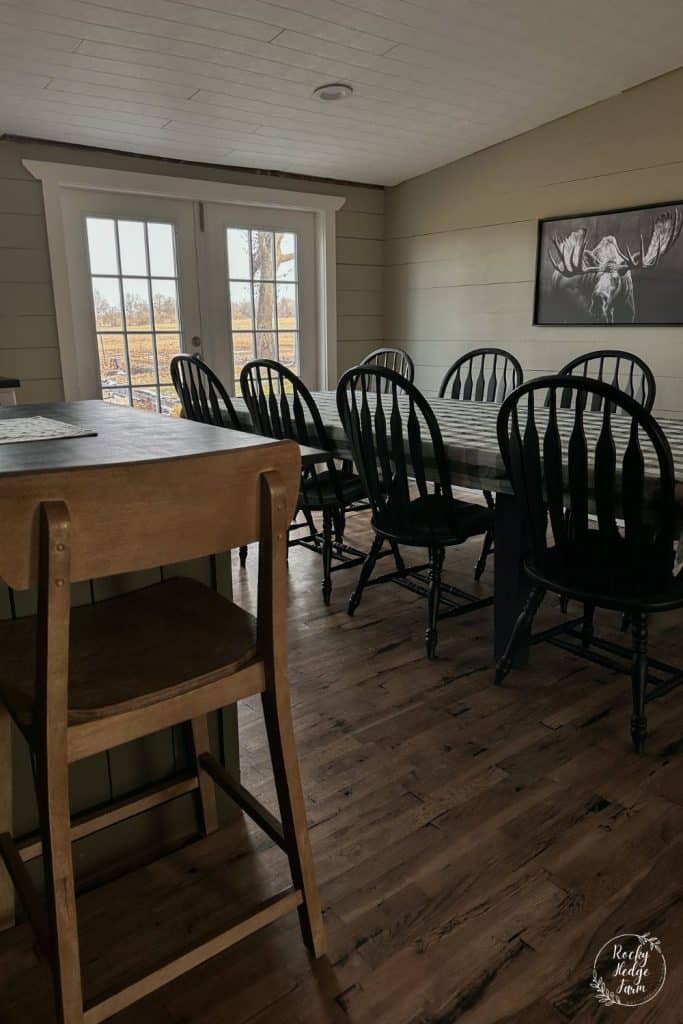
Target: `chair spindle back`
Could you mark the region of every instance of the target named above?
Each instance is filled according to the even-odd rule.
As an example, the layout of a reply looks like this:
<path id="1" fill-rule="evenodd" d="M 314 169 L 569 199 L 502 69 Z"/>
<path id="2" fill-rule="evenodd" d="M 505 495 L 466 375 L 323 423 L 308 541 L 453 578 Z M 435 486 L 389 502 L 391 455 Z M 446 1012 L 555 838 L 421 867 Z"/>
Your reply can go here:
<path id="1" fill-rule="evenodd" d="M 174 357 L 171 362 L 171 378 L 181 403 L 185 418 L 198 422 L 235 429 L 242 429 L 230 398 L 222 382 L 212 369 L 196 355 L 181 354 Z"/>
<path id="2" fill-rule="evenodd" d="M 641 405 L 648 411 L 652 410 L 656 394 L 656 383 L 653 373 L 645 361 L 635 354 L 620 350 L 597 350 L 571 360 L 560 371 L 561 375 L 581 376 L 602 381 L 623 392 Z M 591 397 L 591 411 L 600 411 L 602 404 L 602 397 L 594 393 Z M 560 396 L 560 406 L 565 409 L 571 405 L 572 395 L 568 392 Z"/>
<path id="3" fill-rule="evenodd" d="M 337 402 L 340 418 L 351 447 L 354 460 L 375 515 L 381 515 L 389 505 L 409 503 L 411 482 L 416 486 L 420 497 L 425 498 L 436 489 L 430 478 L 437 481 L 445 500 L 453 500 L 450 476 L 441 432 L 434 413 L 426 399 L 416 387 L 395 371 L 370 365 L 351 368 L 340 379 L 337 390 Z"/>
<path id="4" fill-rule="evenodd" d="M 548 522 L 554 546 L 559 549 L 567 565 L 581 566 L 582 559 L 590 559 L 597 538 L 603 552 L 613 552 L 615 564 L 662 579 L 672 571 L 675 512 L 675 479 L 673 459 L 667 439 L 653 417 L 637 401 L 606 383 L 588 378 L 559 375 L 538 378 L 522 386 L 505 400 L 498 416 L 498 438 L 506 468 L 526 516 L 531 546 L 531 561 L 540 571 L 548 548 Z M 569 406 L 563 405 L 563 396 L 569 395 Z M 596 412 L 592 412 L 595 399 L 599 399 Z"/>
<path id="5" fill-rule="evenodd" d="M 332 446 L 315 400 L 302 380 L 288 368 L 274 360 L 260 359 L 245 364 L 240 377 L 241 389 L 252 419 L 255 431 L 268 437 L 295 440 L 298 444 L 330 452 Z M 343 503 L 340 483 L 334 461 L 331 457 L 326 461 L 307 465 L 304 471 L 303 481 L 306 485 L 302 492 L 301 500 L 309 499 L 309 504 L 313 505 L 322 500 L 322 474 L 328 474 L 339 500 Z"/>
<path id="6" fill-rule="evenodd" d="M 414 381 L 415 370 L 413 361 L 409 354 L 402 349 L 390 348 L 380 348 L 370 353 L 360 361 L 359 366 L 377 366 L 394 371 L 402 376 L 412 384 Z M 384 382 L 378 379 L 373 382 L 373 386 L 384 386 Z"/>
<path id="7" fill-rule="evenodd" d="M 523 382 L 523 373 L 521 365 L 515 356 L 505 350 L 497 348 L 481 348 L 472 351 L 459 358 L 446 372 L 439 389 L 439 397 L 470 401 L 497 403 L 503 402 L 506 396 Z"/>

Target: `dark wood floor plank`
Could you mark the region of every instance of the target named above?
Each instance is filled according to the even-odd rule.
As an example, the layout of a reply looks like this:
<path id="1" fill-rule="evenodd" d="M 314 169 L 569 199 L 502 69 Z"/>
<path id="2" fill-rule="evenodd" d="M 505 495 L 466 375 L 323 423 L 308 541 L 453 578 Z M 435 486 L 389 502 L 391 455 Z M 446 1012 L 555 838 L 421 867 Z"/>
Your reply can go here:
<path id="1" fill-rule="evenodd" d="M 589 986 L 594 955 L 606 940 L 624 930 L 649 931 L 660 936 L 670 969 L 665 988 L 653 1003 L 627 1012 L 629 1024 L 682 1024 L 683 986 L 683 702 L 679 691 L 648 707 L 651 731 L 647 754 L 634 757 L 628 739 L 629 680 L 547 645 L 532 648 L 528 666 L 510 674 L 502 688 L 492 685 L 491 610 L 442 623 L 437 660 L 428 663 L 423 656 L 424 601 L 394 586 L 371 589 L 352 620 L 344 612 L 353 574 L 336 573 L 330 609 L 319 601 L 320 561 L 307 551 L 293 550 L 290 557 L 291 673 L 294 715 L 314 851 L 329 939 L 329 958 L 315 965 L 301 943 L 296 915 L 278 922 L 118 1016 L 117 1024 L 477 1024 L 614 1024 L 619 1009 L 599 1007 Z M 151 964 L 288 883 L 285 857 L 251 824 L 238 819 L 222 831 L 79 899 L 84 971 L 92 993 Z M 49 980 L 45 965 L 37 963 L 26 925 L 0 936 L 0 1021 L 4 1024 L 52 1024 Z M 274 789 L 259 701 L 245 701 L 239 710 L 243 781 L 273 811 Z M 652 650 L 666 660 L 683 661 L 680 615 L 667 615 L 652 624 Z M 478 547 L 474 542 L 448 555 L 447 576 L 469 587 Z M 253 609 L 256 559 L 236 572 L 235 594 Z M 366 516 L 349 519 L 351 540 L 368 546 Z M 599 613 L 598 629 L 620 639 L 618 616 Z M 556 601 L 546 601 L 540 618 L 547 625 L 561 620 Z M 488 568 L 477 592 L 489 592 L 493 573 Z"/>

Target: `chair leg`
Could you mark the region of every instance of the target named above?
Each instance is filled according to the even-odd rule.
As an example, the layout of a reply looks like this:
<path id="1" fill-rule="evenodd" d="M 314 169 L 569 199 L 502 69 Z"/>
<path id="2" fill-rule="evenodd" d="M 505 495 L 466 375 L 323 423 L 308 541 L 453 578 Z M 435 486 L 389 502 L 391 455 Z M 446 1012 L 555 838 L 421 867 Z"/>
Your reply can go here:
<path id="1" fill-rule="evenodd" d="M 592 642 L 594 634 L 594 621 L 595 605 L 588 603 L 584 603 L 584 611 L 581 640 L 583 649 L 587 650 Z"/>
<path id="2" fill-rule="evenodd" d="M 563 614 L 567 614 L 569 606 L 569 599 L 566 595 L 562 594 L 560 597 L 560 609 Z M 565 509 L 564 514 L 565 525 L 568 531 L 569 530 L 570 520 L 570 514 L 568 509 Z"/>
<path id="3" fill-rule="evenodd" d="M 239 548 L 239 558 L 241 569 L 246 567 L 248 551 L 248 547 L 246 545 Z"/>
<path id="4" fill-rule="evenodd" d="M 631 735 L 635 751 L 639 753 L 644 753 L 647 730 L 647 721 L 645 713 L 645 700 L 647 684 L 648 660 L 648 618 L 646 613 L 633 613 L 632 622 L 633 648 L 634 652 L 632 674 L 633 714 L 631 720 Z"/>
<path id="5" fill-rule="evenodd" d="M 535 585 L 530 591 L 510 637 L 506 650 L 503 656 L 498 662 L 496 667 L 495 680 L 496 685 L 500 685 L 510 669 L 517 645 L 519 641 L 530 626 L 545 594 L 544 588 Z"/>
<path id="6" fill-rule="evenodd" d="M 303 892 L 303 904 L 298 908 L 303 940 L 317 959 L 326 953 L 326 941 L 319 896 L 315 875 L 295 741 L 289 699 L 281 693 L 267 691 L 262 694 L 262 702 L 279 806 L 292 878 L 294 886 Z"/>
<path id="7" fill-rule="evenodd" d="M 210 776 L 200 767 L 199 760 L 202 754 L 211 753 L 209 734 L 208 717 L 204 715 L 191 721 L 191 728 L 199 790 L 202 820 L 202 828 L 204 835 L 208 835 L 218 830 L 218 820 L 215 785 Z"/>
<path id="8" fill-rule="evenodd" d="M 11 732 L 11 719 L 4 705 L 0 704 L 0 833 L 13 834 L 13 786 Z M 2 861 L 0 859 L 0 932 L 13 927 L 15 923 L 15 892 L 13 883 Z"/>
<path id="9" fill-rule="evenodd" d="M 38 754 L 36 784 L 44 847 L 44 868 L 47 909 L 52 945 L 52 964 L 58 1024 L 83 1024 L 84 1016 L 71 837 L 68 766 L 64 750 L 62 756 L 57 756 L 48 750 Z"/>
<path id="10" fill-rule="evenodd" d="M 390 541 L 389 543 L 393 554 L 397 571 L 401 572 L 405 571 L 405 564 L 396 541 Z"/>
<path id="11" fill-rule="evenodd" d="M 310 510 L 306 508 L 300 509 L 309 528 L 310 534 L 313 537 L 316 533 L 316 528 L 314 519 L 312 514 Z"/>
<path id="12" fill-rule="evenodd" d="M 375 535 L 369 552 L 365 559 L 355 588 L 350 598 L 347 611 L 350 616 L 352 616 L 360 603 L 363 591 L 371 576 L 375 566 L 377 558 L 383 544 L 383 538 L 377 535 Z"/>
<path id="13" fill-rule="evenodd" d="M 428 625 L 425 638 L 427 656 L 430 660 L 435 657 L 438 635 L 437 627 L 441 587 L 441 575 L 445 552 L 443 547 L 435 547 L 430 549 L 429 583 L 428 598 Z"/>
<path id="14" fill-rule="evenodd" d="M 332 587 L 331 576 L 333 533 L 332 514 L 327 508 L 323 512 L 323 538 L 322 549 L 323 571 L 322 592 L 325 605 L 329 605 L 331 597 Z"/>
<path id="15" fill-rule="evenodd" d="M 479 581 L 486 567 L 487 560 L 492 549 L 494 540 L 493 529 L 488 529 L 485 534 L 479 559 L 475 567 L 474 576 L 475 581 Z"/>
<path id="16" fill-rule="evenodd" d="M 337 544 L 341 545 L 344 539 L 346 520 L 345 512 L 343 508 L 333 510 L 335 511 L 332 513 L 333 519 L 335 539 Z"/>
<path id="17" fill-rule="evenodd" d="M 474 576 L 475 581 L 479 581 L 485 569 L 487 560 L 492 550 L 494 539 L 493 529 L 492 527 L 487 530 L 483 540 L 482 549 L 479 558 L 475 567 Z M 483 493 L 487 506 L 491 511 L 495 511 L 495 499 L 490 491 L 484 490 Z"/>

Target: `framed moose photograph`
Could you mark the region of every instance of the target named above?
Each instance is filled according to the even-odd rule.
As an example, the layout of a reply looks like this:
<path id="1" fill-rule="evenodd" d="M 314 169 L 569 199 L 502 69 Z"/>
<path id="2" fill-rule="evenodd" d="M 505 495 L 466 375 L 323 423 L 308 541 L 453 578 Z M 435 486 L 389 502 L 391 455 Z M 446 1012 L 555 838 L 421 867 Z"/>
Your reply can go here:
<path id="1" fill-rule="evenodd" d="M 540 220 L 539 225 L 533 324 L 540 325 L 683 325 L 683 201 L 665 204 Z"/>

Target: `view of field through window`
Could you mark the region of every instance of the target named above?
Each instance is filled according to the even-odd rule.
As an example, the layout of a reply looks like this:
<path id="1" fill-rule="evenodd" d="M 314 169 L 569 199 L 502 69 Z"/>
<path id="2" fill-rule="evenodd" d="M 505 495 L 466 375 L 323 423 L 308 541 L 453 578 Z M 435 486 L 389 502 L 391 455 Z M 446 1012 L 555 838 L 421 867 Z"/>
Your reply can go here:
<path id="1" fill-rule="evenodd" d="M 298 292 L 299 280 L 296 235 L 292 233 L 243 228 L 228 228 L 227 233 L 229 287 L 235 382 L 238 390 L 240 371 L 252 358 L 269 358 L 277 360 L 298 374 L 300 357 L 299 338 Z"/>
<path id="2" fill-rule="evenodd" d="M 175 234 L 173 224 L 147 221 L 90 217 L 86 220 L 94 312 L 103 400 L 176 415 L 180 409 L 170 375 L 170 360 L 181 351 L 181 313 L 179 305 Z"/>

